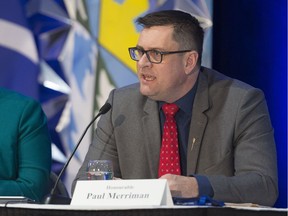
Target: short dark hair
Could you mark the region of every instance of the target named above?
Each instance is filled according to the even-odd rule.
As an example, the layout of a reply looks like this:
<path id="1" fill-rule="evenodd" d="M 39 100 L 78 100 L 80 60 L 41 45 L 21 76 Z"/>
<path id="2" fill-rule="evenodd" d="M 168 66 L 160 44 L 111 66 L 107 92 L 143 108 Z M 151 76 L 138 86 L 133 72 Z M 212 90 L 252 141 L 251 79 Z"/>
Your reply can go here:
<path id="1" fill-rule="evenodd" d="M 200 65 L 202 56 L 203 44 L 204 32 L 198 21 L 195 17 L 188 13 L 182 11 L 176 10 L 164 10 L 150 13 L 142 17 L 139 17 L 135 22 L 145 28 L 149 28 L 155 26 L 165 26 L 172 25 L 174 29 L 173 36 L 174 40 L 179 43 L 181 49 L 192 49 L 197 51 L 199 56 L 198 60 L 198 64 Z"/>

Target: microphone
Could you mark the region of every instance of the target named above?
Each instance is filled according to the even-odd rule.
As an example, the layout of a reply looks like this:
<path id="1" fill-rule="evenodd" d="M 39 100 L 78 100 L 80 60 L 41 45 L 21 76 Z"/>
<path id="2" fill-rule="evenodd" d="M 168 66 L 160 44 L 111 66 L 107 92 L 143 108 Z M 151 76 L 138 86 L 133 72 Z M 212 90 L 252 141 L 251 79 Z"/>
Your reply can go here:
<path id="1" fill-rule="evenodd" d="M 71 200 L 69 197 L 65 197 L 55 193 L 58 183 L 59 182 L 62 175 L 66 169 L 70 161 L 73 157 L 76 151 L 85 135 L 90 126 L 92 125 L 99 116 L 104 114 L 108 112 L 111 108 L 111 104 L 109 103 L 105 103 L 100 109 L 98 113 L 88 125 L 81 136 L 74 149 L 67 161 L 63 167 L 56 180 L 54 186 L 49 194 L 46 196 L 45 197 L 43 201 L 44 204 L 70 204 Z"/>

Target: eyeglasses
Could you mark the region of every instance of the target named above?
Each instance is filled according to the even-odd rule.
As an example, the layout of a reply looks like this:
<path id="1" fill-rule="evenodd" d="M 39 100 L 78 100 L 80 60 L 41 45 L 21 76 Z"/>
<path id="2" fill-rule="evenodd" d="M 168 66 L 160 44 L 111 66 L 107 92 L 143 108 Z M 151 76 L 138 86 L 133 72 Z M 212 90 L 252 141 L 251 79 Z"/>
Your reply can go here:
<path id="1" fill-rule="evenodd" d="M 180 53 L 189 52 L 193 50 L 184 50 L 176 51 L 164 52 L 157 50 L 145 50 L 135 47 L 131 47 L 133 48 L 128 48 L 130 56 L 132 60 L 139 61 L 145 53 L 148 59 L 151 63 L 159 64 L 162 62 L 163 56 L 164 55 Z"/>

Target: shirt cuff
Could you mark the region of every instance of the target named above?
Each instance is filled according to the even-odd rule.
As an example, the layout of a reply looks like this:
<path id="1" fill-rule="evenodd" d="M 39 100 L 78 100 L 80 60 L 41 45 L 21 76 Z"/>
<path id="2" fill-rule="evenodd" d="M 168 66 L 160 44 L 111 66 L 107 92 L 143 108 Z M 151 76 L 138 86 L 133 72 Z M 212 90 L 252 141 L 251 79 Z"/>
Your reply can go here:
<path id="1" fill-rule="evenodd" d="M 208 196 L 212 198 L 214 195 L 214 191 L 212 187 L 210 182 L 206 176 L 200 175 L 193 175 L 193 177 L 195 177 L 197 181 L 198 185 L 199 193 L 199 197 L 202 196 Z"/>

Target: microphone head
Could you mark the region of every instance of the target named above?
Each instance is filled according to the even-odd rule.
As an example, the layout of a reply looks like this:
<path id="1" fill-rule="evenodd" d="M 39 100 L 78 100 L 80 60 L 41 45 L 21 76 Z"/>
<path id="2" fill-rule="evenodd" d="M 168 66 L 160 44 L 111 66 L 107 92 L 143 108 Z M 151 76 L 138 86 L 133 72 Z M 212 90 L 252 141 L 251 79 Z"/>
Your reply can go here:
<path id="1" fill-rule="evenodd" d="M 106 103 L 100 108 L 99 113 L 100 114 L 102 114 L 100 115 L 107 113 L 111 108 L 111 104 L 110 103 Z"/>

